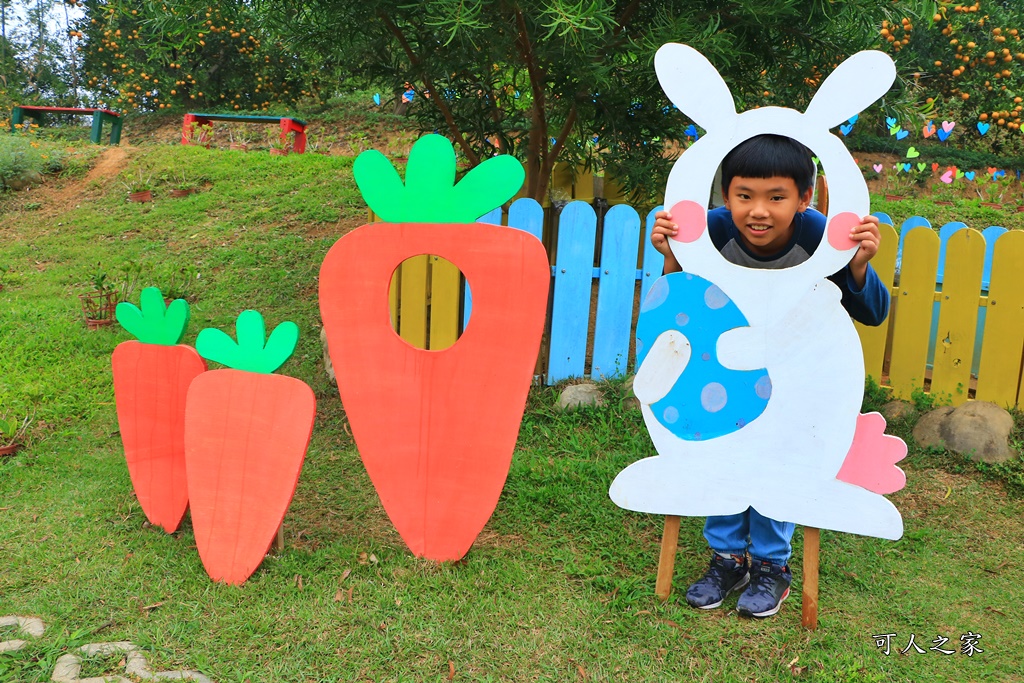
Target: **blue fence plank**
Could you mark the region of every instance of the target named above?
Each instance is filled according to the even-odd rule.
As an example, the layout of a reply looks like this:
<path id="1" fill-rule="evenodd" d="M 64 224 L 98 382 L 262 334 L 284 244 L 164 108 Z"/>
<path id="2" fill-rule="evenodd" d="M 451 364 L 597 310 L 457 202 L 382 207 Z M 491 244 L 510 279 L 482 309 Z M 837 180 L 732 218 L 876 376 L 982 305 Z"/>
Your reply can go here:
<path id="1" fill-rule="evenodd" d="M 982 289 L 987 292 L 990 284 L 993 256 L 996 240 L 1003 234 L 1007 232 L 1006 228 L 999 226 L 991 226 L 981 231 L 986 244 L 985 258 L 982 279 Z"/>
<path id="2" fill-rule="evenodd" d="M 931 228 L 930 222 L 926 219 L 920 216 L 912 216 L 904 221 L 899 230 L 899 239 L 895 269 L 898 274 L 900 271 L 903 245 L 905 236 L 911 229 L 918 227 L 926 227 Z M 894 225 L 890 218 L 888 224 Z"/>
<path id="3" fill-rule="evenodd" d="M 540 203 L 531 198 L 520 198 L 511 204 L 508 215 L 508 225 L 530 233 L 539 239 L 543 241 L 544 210 Z"/>
<path id="4" fill-rule="evenodd" d="M 664 256 L 654 248 L 650 241 L 656 213 L 664 208 L 660 205 L 650 211 L 646 217 L 643 244 L 643 261 L 640 276 L 641 283 L 640 298 L 642 304 L 654 282 L 662 275 L 664 267 Z"/>
<path id="5" fill-rule="evenodd" d="M 938 269 L 936 279 L 936 284 L 941 284 L 943 281 L 946 251 L 949 239 L 954 233 L 959 231 L 968 227 L 965 223 L 955 221 L 943 225 L 939 230 L 939 235 L 940 243 L 938 257 Z"/>
<path id="6" fill-rule="evenodd" d="M 640 218 L 635 209 L 625 203 L 612 207 L 605 216 L 603 233 L 591 376 L 594 380 L 598 380 L 625 375 L 629 368 L 629 348 L 634 300 L 636 289 L 636 271 L 640 233 Z"/>
<path id="7" fill-rule="evenodd" d="M 583 202 L 576 201 L 567 204 L 560 214 L 556 258 L 549 346 L 548 385 L 572 377 L 583 377 L 585 370 L 585 358 L 588 333 L 593 272 L 594 247 L 596 238 L 596 216 L 592 206 Z"/>
<path id="8" fill-rule="evenodd" d="M 870 215 L 877 217 L 879 219 L 880 223 L 884 223 L 893 226 L 894 222 L 892 218 L 885 212 L 877 211 L 879 212 L 874 212 Z"/>

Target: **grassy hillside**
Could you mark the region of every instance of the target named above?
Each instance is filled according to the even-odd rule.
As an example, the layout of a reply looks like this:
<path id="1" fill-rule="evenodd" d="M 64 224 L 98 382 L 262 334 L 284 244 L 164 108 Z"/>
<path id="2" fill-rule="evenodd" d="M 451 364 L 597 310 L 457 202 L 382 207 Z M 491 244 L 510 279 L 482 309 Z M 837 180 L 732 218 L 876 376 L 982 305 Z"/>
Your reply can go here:
<path id="1" fill-rule="evenodd" d="M 387 519 L 355 449 L 337 391 L 322 374 L 316 277 L 323 256 L 340 235 L 361 223 L 366 211 L 353 185 L 349 155 L 282 157 L 174 145 L 174 130 L 155 126 L 152 136 L 122 150 L 71 145 L 68 176 L 0 200 L 0 411 L 34 416 L 28 448 L 0 461 L 0 615 L 39 615 L 50 630 L 18 653 L 0 654 L 0 681 L 46 681 L 58 656 L 83 643 L 130 640 L 144 648 L 154 670 L 197 669 L 216 681 L 764 681 L 1019 681 L 1024 501 L 1002 482 L 987 479 L 960 457 L 914 449 L 906 462 L 908 487 L 891 498 L 904 515 L 906 534 L 897 542 L 822 532 L 820 628 L 812 633 L 800 628 L 802 532 L 797 532 L 794 593 L 777 618 L 745 621 L 730 609 L 706 613 L 687 608 L 681 592 L 707 565 L 700 519 L 683 519 L 674 596 L 663 605 L 652 595 L 662 519 L 619 510 L 606 496 L 615 473 L 653 450 L 639 414 L 622 406 L 622 386 L 606 384 L 607 406 L 567 416 L 554 412 L 555 391 L 537 388 L 531 396 L 509 478 L 494 516 L 465 560 L 441 566 L 411 557 Z M 231 330 L 238 311 L 255 307 L 273 324 L 292 319 L 301 328 L 298 350 L 280 371 L 310 383 L 319 403 L 313 439 L 286 526 L 286 549 L 269 557 L 242 589 L 213 584 L 203 571 L 189 521 L 173 536 L 147 525 L 128 479 L 113 401 L 109 354 L 129 335 L 117 325 L 89 332 L 82 322 L 78 298 L 101 270 L 114 283 L 137 277 L 141 283 L 177 287 L 193 304 L 188 344 L 203 326 Z M 122 182 L 141 176 L 156 182 L 156 202 L 127 204 Z M 180 176 L 199 182 L 202 192 L 179 200 L 165 193 Z M 116 660 L 86 662 L 82 677 L 120 671 Z M 981 634 L 979 654 L 961 654 L 961 634 Z M 900 655 L 912 633 L 926 654 Z M 889 656 L 876 646 L 877 635 L 895 633 Z M 951 655 L 928 650 L 937 636 L 946 636 Z M 898 421 L 893 429 L 907 437 L 910 423 Z M 0 640 L 18 636 L 0 627 Z"/>

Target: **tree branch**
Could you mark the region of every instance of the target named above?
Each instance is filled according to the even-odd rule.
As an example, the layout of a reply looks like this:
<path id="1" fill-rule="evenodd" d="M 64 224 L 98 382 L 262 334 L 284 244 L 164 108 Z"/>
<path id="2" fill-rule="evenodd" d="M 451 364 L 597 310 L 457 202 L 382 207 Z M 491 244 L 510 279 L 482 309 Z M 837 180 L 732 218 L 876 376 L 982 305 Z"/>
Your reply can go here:
<path id="1" fill-rule="evenodd" d="M 391 20 L 384 12 L 377 14 L 385 26 L 396 38 L 409 59 L 414 70 L 418 72 L 426 88 L 433 95 L 429 99 L 437 106 L 444 118 L 450 132 L 469 161 L 470 165 L 474 167 L 480 163 L 480 159 L 457 124 L 453 115 L 445 100 L 443 93 L 438 92 L 431 78 L 424 67 L 422 62 L 417 56 L 401 30 Z"/>
<path id="2" fill-rule="evenodd" d="M 546 188 L 547 183 L 541 175 L 547 160 L 547 125 L 545 111 L 545 92 L 542 72 L 535 62 L 532 46 L 528 35 L 526 23 L 521 10 L 517 7 L 515 11 L 517 28 L 516 44 L 526 67 L 531 87 L 532 100 L 531 113 L 531 127 L 527 155 L 528 182 L 527 191 L 530 196 L 536 199 L 539 193 Z"/>

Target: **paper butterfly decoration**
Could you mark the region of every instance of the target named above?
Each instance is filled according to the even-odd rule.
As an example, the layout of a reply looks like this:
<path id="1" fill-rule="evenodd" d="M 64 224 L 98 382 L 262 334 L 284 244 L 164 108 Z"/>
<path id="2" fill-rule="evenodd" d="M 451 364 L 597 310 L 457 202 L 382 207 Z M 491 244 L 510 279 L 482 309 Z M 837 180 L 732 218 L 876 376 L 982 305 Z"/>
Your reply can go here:
<path id="1" fill-rule="evenodd" d="M 840 138 L 828 131 L 882 97 L 896 77 L 892 59 L 880 52 L 861 52 L 847 59 L 826 79 L 804 113 L 772 106 L 736 113 L 733 96 L 713 65 L 693 48 L 678 44 L 662 45 L 654 60 L 658 77 L 670 100 L 707 132 L 672 167 L 664 200 L 680 230 L 669 246 L 685 272 L 669 274 L 645 298 L 638 327 L 638 355 L 644 355 L 633 386 L 658 455 L 631 464 L 611 483 L 610 498 L 623 508 L 656 514 L 707 516 L 740 513 L 752 506 L 765 516 L 804 525 L 893 539 L 902 536 L 902 517 L 883 495 L 901 489 L 906 479 L 895 463 L 907 453 L 902 440 L 882 434 L 884 419 L 876 413 L 859 415 L 864 381 L 863 356 L 855 327 L 840 303 L 840 292 L 826 277 L 844 267 L 859 247 L 848 233 L 871 208 L 863 175 Z M 805 263 L 786 269 L 749 269 L 728 262 L 716 249 L 707 230 L 706 201 L 720 162 L 738 143 L 766 132 L 798 139 L 819 157 L 831 183 L 827 235 Z"/>

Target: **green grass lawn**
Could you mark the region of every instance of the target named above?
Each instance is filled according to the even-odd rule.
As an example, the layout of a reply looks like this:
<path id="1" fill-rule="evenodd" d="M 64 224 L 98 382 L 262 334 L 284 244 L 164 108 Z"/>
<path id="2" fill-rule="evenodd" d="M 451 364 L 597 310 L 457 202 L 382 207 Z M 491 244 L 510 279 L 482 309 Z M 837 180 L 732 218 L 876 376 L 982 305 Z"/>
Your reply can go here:
<path id="1" fill-rule="evenodd" d="M 764 621 L 741 620 L 731 608 L 703 613 L 687 607 L 681 593 L 708 562 L 699 519 L 683 519 L 673 596 L 662 605 L 653 594 L 662 519 L 620 510 L 607 497 L 609 483 L 624 466 L 653 452 L 639 413 L 622 406 L 622 386 L 605 384 L 608 406 L 574 414 L 556 413 L 554 389 L 532 391 L 505 490 L 487 527 L 464 561 L 441 565 L 412 558 L 391 526 L 355 450 L 338 395 L 322 373 L 316 279 L 321 259 L 342 231 L 360 223 L 365 210 L 353 186 L 350 157 L 284 156 L 155 145 L 127 149 L 125 172 L 201 178 L 203 193 L 141 205 L 126 203 L 116 176 L 64 179 L 66 194 L 0 196 L 0 410 L 35 416 L 29 448 L 0 462 L 0 615 L 41 616 L 49 631 L 19 652 L 0 654 L 0 681 L 47 681 L 58 656 L 83 643 L 130 640 L 145 649 L 153 671 L 197 669 L 216 681 L 596 681 L 1022 681 L 1024 502 L 1016 489 L 949 454 L 910 450 L 907 488 L 890 497 L 905 517 L 905 536 L 894 542 L 822 531 L 819 630 L 800 627 L 802 530 L 795 537 L 794 593 L 779 615 Z M 313 439 L 286 525 L 286 549 L 269 557 L 242 588 L 212 584 L 202 568 L 188 519 L 173 536 L 148 526 L 132 492 L 116 423 L 109 354 L 128 335 L 118 325 L 87 332 L 77 299 L 99 267 L 114 279 L 141 265 L 147 284 L 166 284 L 186 270 L 193 314 L 187 344 L 203 326 L 231 329 L 238 311 L 256 307 L 271 326 L 289 319 L 302 331 L 296 354 L 280 371 L 310 383 L 319 404 Z M 118 672 L 115 659 L 87 662 L 82 676 Z M 959 651 L 961 634 L 981 634 L 980 651 L 969 657 Z M 894 633 L 889 656 L 876 646 L 876 635 Z M 900 654 L 913 634 L 925 653 Z M 929 651 L 941 635 L 952 655 Z M 908 439 L 910 423 L 899 422 L 892 429 Z M 17 636 L 0 628 L 0 641 Z"/>

